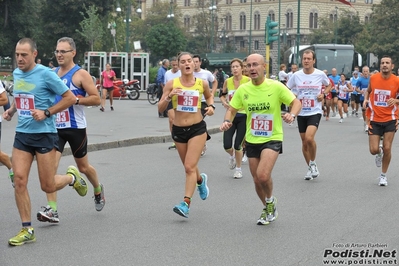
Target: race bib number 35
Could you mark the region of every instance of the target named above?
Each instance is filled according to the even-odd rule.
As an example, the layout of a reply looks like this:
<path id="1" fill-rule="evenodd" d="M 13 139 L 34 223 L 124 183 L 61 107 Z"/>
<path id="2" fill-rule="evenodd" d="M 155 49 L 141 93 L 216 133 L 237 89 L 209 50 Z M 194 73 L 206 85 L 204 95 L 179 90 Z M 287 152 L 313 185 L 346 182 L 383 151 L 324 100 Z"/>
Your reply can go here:
<path id="1" fill-rule="evenodd" d="M 31 117 L 31 113 L 30 111 L 31 109 L 35 109 L 34 99 L 34 95 L 26 94 L 18 94 L 14 95 L 15 102 L 18 113 L 19 116 L 30 117 Z"/>
<path id="2" fill-rule="evenodd" d="M 199 91 L 183 91 L 182 93 L 177 96 L 177 106 L 176 110 L 178 111 L 187 112 L 192 112 L 194 113 L 198 111 Z"/>
<path id="3" fill-rule="evenodd" d="M 58 113 L 57 112 L 56 121 L 56 127 L 59 128 L 70 128 L 71 126 L 70 118 L 70 114 L 68 109 L 67 109 Z"/>
<path id="4" fill-rule="evenodd" d="M 253 113 L 251 119 L 251 134 L 254 136 L 272 137 L 273 125 L 273 115 L 269 114 L 259 114 Z"/>

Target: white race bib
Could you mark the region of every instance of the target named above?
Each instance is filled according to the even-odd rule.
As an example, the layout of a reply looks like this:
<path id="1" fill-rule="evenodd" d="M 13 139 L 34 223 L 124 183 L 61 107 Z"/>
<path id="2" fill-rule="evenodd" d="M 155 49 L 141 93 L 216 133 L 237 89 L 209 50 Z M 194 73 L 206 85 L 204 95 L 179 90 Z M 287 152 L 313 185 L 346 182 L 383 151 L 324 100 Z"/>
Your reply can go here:
<path id="1" fill-rule="evenodd" d="M 270 137 L 272 136 L 273 126 L 273 115 L 271 114 L 260 114 L 252 113 L 251 122 L 251 133 L 253 136 L 260 137 L 258 136 L 266 137 Z"/>
<path id="2" fill-rule="evenodd" d="M 19 116 L 28 117 L 32 117 L 30 109 L 35 109 L 34 99 L 34 95 L 28 94 L 15 94 L 14 97 L 15 102 L 17 110 Z"/>
<path id="3" fill-rule="evenodd" d="M 199 91 L 187 90 L 183 90 L 181 94 L 177 95 L 177 106 L 176 110 L 178 111 L 185 112 L 190 112 L 194 113 L 198 111 Z"/>

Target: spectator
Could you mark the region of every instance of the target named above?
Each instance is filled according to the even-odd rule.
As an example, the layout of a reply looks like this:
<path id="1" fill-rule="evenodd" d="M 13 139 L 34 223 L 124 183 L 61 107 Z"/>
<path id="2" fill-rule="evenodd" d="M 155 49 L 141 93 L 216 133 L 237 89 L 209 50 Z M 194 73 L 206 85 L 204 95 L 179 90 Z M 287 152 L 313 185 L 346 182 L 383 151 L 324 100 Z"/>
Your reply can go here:
<path id="1" fill-rule="evenodd" d="M 162 59 L 162 64 L 158 70 L 157 76 L 156 78 L 156 82 L 158 90 L 158 99 L 160 99 L 162 95 L 163 91 L 163 87 L 165 86 L 164 81 L 165 83 L 165 74 L 168 69 L 169 65 L 169 61 L 168 59 L 164 59 L 163 61 Z M 162 113 L 158 113 L 159 118 L 168 117 L 167 112 L 167 110 L 166 110 Z"/>

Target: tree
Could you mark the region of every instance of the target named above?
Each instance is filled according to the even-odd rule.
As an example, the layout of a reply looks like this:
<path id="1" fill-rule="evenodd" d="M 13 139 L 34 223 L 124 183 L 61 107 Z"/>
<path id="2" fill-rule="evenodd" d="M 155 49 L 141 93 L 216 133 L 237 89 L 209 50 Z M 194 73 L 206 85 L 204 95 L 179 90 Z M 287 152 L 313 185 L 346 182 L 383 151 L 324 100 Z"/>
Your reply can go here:
<path id="1" fill-rule="evenodd" d="M 373 6 L 373 14 L 371 19 L 370 28 L 370 36 L 372 36 L 372 42 L 369 50 L 379 57 L 386 55 L 391 56 L 394 62 L 397 66 L 399 63 L 399 50 L 396 48 L 399 47 L 399 26 L 397 22 L 399 15 L 399 1 L 395 0 L 382 0 L 380 4 Z"/>
<path id="2" fill-rule="evenodd" d="M 149 49 L 153 55 L 159 58 L 169 58 L 178 55 L 176 54 L 186 48 L 186 39 L 181 29 L 175 25 L 171 23 L 167 24 L 159 24 L 151 28 L 151 29 L 146 36 L 145 40 Z"/>
<path id="3" fill-rule="evenodd" d="M 102 24 L 99 18 L 97 13 L 98 9 L 94 6 L 91 6 L 87 9 L 85 6 L 85 10 L 88 16 L 88 17 L 83 20 L 79 23 L 82 29 L 81 31 L 77 29 L 76 32 L 80 33 L 86 40 L 90 45 L 92 52 L 94 49 L 94 43 L 97 41 L 101 40 L 104 32 L 103 29 Z M 79 13 L 85 18 L 85 14 L 82 12 Z"/>

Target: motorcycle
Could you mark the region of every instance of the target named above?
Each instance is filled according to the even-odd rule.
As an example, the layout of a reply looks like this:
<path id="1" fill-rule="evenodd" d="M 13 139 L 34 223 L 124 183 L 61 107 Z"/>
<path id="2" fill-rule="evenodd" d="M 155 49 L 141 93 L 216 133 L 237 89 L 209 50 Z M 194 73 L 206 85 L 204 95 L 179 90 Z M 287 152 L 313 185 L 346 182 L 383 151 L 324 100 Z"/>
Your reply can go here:
<path id="1" fill-rule="evenodd" d="M 129 99 L 133 100 L 137 100 L 140 96 L 140 89 L 139 80 L 134 79 L 129 81 L 128 79 L 124 79 L 122 80 L 118 80 L 113 82 L 114 86 L 114 97 L 118 97 L 118 96 L 115 95 L 115 92 L 119 92 L 119 93 L 119 99 L 128 96 Z"/>

